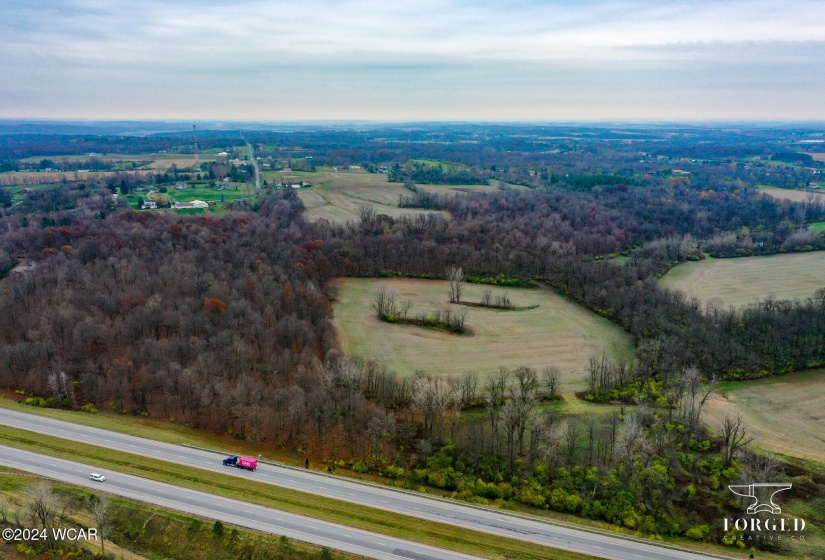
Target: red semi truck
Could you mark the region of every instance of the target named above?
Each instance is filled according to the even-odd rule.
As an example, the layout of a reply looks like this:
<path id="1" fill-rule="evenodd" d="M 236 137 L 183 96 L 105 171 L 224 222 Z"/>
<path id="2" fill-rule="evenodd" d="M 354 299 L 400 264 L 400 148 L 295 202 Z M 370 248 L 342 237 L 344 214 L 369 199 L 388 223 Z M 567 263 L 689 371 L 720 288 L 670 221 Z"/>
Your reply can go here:
<path id="1" fill-rule="evenodd" d="M 223 464 L 226 466 L 234 466 L 237 468 L 243 468 L 248 470 L 253 471 L 257 468 L 257 464 L 258 462 L 256 458 L 244 456 L 239 457 L 233 455 L 223 460 Z"/>

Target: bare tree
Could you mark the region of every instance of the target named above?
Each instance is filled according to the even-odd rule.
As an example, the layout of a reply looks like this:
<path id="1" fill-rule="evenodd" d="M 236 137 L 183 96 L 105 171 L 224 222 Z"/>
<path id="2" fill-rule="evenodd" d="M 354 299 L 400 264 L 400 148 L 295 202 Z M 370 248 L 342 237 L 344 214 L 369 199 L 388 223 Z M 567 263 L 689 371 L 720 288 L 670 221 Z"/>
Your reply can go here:
<path id="1" fill-rule="evenodd" d="M 567 422 L 566 428 L 563 434 L 563 443 L 567 459 L 568 467 L 572 468 L 574 464 L 576 447 L 579 436 L 579 433 L 577 421 L 573 419 L 568 419 Z"/>
<path id="2" fill-rule="evenodd" d="M 400 316 L 404 319 L 407 319 L 408 314 L 410 309 L 412 306 L 412 301 L 410 300 L 405 300 L 401 302 Z"/>
<path id="3" fill-rule="evenodd" d="M 559 456 L 566 425 L 560 421 L 557 413 L 553 411 L 543 413 L 542 422 L 542 430 L 544 442 L 543 453 L 543 459 L 548 468 L 548 482 L 552 482 L 556 469 L 559 465 Z"/>
<path id="4" fill-rule="evenodd" d="M 542 381 L 547 391 L 547 396 L 552 399 L 555 399 L 558 395 L 558 390 L 561 378 L 561 373 L 558 367 L 554 366 L 547 366 L 542 371 Z"/>
<path id="5" fill-rule="evenodd" d="M 465 372 L 459 377 L 458 382 L 460 390 L 460 397 L 464 406 L 470 406 L 476 399 L 476 393 L 478 385 L 478 374 L 475 370 L 470 370 Z"/>
<path id="6" fill-rule="evenodd" d="M 706 403 L 716 391 L 716 379 L 711 379 L 704 383 L 702 373 L 697 368 L 685 368 L 678 373 L 676 383 L 684 388 L 678 391 L 680 400 L 679 405 L 680 409 L 679 413 L 686 427 L 685 437 L 689 439 L 701 426 L 701 413 Z"/>
<path id="7" fill-rule="evenodd" d="M 739 476 L 739 480 L 744 484 L 749 484 L 755 482 L 781 482 L 785 474 L 782 463 L 773 457 L 763 454 L 753 452 L 746 449 L 741 452 L 742 469 Z"/>
<path id="8" fill-rule="evenodd" d="M 92 499 L 90 503 L 90 511 L 94 525 L 97 529 L 101 544 L 101 556 L 106 559 L 105 546 L 105 540 L 111 526 L 111 502 L 106 496 L 97 496 Z"/>
<path id="9" fill-rule="evenodd" d="M 49 533 L 58 526 L 59 521 L 63 518 L 72 501 L 65 499 L 61 499 L 53 490 L 52 484 L 45 480 L 37 480 L 22 492 L 27 502 L 26 506 L 32 526 L 47 530 Z M 54 546 L 53 540 L 49 538 L 48 542 L 49 549 Z"/>
<path id="10" fill-rule="evenodd" d="M 360 205 L 358 211 L 359 209 L 359 217 L 362 225 L 371 225 L 376 221 L 377 213 L 374 207 L 366 205 Z"/>
<path id="11" fill-rule="evenodd" d="M 637 456 L 643 451 L 645 444 L 645 433 L 642 424 L 639 420 L 638 415 L 634 414 L 625 421 L 623 429 L 620 431 L 616 447 L 619 461 L 626 465 L 632 465 Z M 630 471 L 629 469 L 624 472 L 626 477 L 630 476 Z"/>
<path id="12" fill-rule="evenodd" d="M 411 406 L 412 410 L 423 416 L 423 430 L 437 439 L 440 438 L 444 415 L 451 403 L 453 396 L 447 385 L 441 377 L 427 375 L 419 369 L 415 374 Z"/>
<path id="13" fill-rule="evenodd" d="M 505 392 L 507 388 L 510 375 L 509 370 L 504 367 L 500 367 L 498 372 L 493 374 L 488 377 L 485 387 L 486 395 L 486 404 L 490 419 L 491 425 L 491 452 L 495 453 L 498 446 L 498 440 L 500 413 L 505 401 Z"/>
<path id="14" fill-rule="evenodd" d="M 739 449 L 743 448 L 753 441 L 753 437 L 748 437 L 741 413 L 734 416 L 730 414 L 726 414 L 723 419 L 722 425 L 717 434 L 723 439 L 724 453 L 724 462 L 725 468 L 730 468 L 735 454 Z"/>
<path id="15" fill-rule="evenodd" d="M 397 295 L 393 290 L 389 290 L 384 286 L 379 287 L 379 288 L 374 296 L 372 305 L 380 319 L 384 320 L 389 317 L 397 315 L 397 305 L 396 303 Z"/>
<path id="16" fill-rule="evenodd" d="M 449 299 L 450 303 L 460 303 L 464 288 L 464 282 L 465 278 L 462 269 L 451 265 L 447 268 L 446 275 L 449 285 Z"/>

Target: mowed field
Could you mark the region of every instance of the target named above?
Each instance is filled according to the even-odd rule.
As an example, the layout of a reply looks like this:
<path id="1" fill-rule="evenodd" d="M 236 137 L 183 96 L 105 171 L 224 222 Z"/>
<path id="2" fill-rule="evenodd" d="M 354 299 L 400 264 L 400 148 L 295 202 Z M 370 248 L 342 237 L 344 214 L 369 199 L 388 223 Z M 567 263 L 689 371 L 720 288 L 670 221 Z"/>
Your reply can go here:
<path id="1" fill-rule="evenodd" d="M 813 197 L 813 200 L 825 205 L 825 193 L 808 190 L 783 189 L 772 187 L 762 186 L 759 187 L 759 191 L 781 200 L 789 200 L 799 202 L 805 202 L 809 200 Z"/>
<path id="2" fill-rule="evenodd" d="M 759 380 L 721 385 L 721 396 L 715 397 L 707 403 L 704 418 L 712 427 L 719 427 L 726 413 L 741 413 L 756 446 L 777 453 L 825 462 L 825 368 Z"/>
<path id="3" fill-rule="evenodd" d="M 502 367 L 528 366 L 540 369 L 553 364 L 563 371 L 562 391 L 568 393 L 585 388 L 583 373 L 589 357 L 604 350 L 614 357 L 631 358 L 633 349 L 630 337 L 615 325 L 546 289 L 503 288 L 479 285 L 467 285 L 464 300 L 478 303 L 485 289 L 492 289 L 493 296 L 506 291 L 515 307 L 539 306 L 531 310 L 503 311 L 448 304 L 447 282 L 410 279 L 342 279 L 338 281 L 339 298 L 334 307 L 336 329 L 345 354 L 377 359 L 399 375 L 407 376 L 420 369 L 433 374 L 457 375 L 471 369 L 484 376 Z M 410 316 L 439 309 L 468 310 L 467 322 L 474 335 L 456 335 L 415 326 L 383 323 L 377 319 L 371 305 L 375 292 L 381 285 L 397 292 L 399 300 L 413 301 Z"/>
<path id="4" fill-rule="evenodd" d="M 779 299 L 802 299 L 813 296 L 817 289 L 825 288 L 825 252 L 816 252 L 722 259 L 707 258 L 701 261 L 686 263 L 673 268 L 661 280 L 662 285 L 668 288 L 680 290 L 705 302 L 717 300 L 726 306 L 744 306 L 772 294 Z"/>
<path id="5" fill-rule="evenodd" d="M 307 209 L 305 217 L 313 222 L 323 218 L 335 223 L 344 223 L 348 221 L 359 221 L 359 211 L 361 206 L 372 207 L 377 213 L 397 217 L 404 215 L 412 215 L 432 212 L 418 209 L 398 208 L 399 198 L 413 194 L 400 183 L 389 183 L 385 174 L 374 174 L 359 170 L 341 170 L 337 171 L 322 169 L 313 173 L 292 172 L 287 175 L 312 183 L 312 187 L 298 190 L 299 195 Z M 417 185 L 422 189 L 430 192 L 451 193 L 459 194 L 479 190 L 495 190 L 496 186 L 473 186 Z M 445 212 L 434 212 L 444 216 L 449 217 Z"/>

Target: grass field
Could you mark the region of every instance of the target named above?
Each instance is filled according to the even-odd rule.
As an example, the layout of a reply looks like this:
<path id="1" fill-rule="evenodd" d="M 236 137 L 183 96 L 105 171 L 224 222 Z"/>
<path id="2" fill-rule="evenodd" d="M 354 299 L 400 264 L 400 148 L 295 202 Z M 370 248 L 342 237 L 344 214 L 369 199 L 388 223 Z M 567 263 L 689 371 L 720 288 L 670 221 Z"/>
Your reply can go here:
<path id="1" fill-rule="evenodd" d="M 785 189 L 769 186 L 760 186 L 759 191 L 778 199 L 795 201 L 800 202 L 805 202 L 809 200 L 813 197 L 813 200 L 825 203 L 825 193 L 806 190 L 801 190 Z"/>
<path id="2" fill-rule="evenodd" d="M 818 223 L 813 223 L 809 226 L 811 230 L 817 233 L 822 233 L 825 229 L 825 222 L 816 222 Z"/>
<path id="3" fill-rule="evenodd" d="M 451 306 L 455 309 L 468 309 L 467 322 L 474 335 L 455 335 L 408 325 L 389 325 L 378 320 L 370 305 L 377 287 L 385 286 L 397 292 L 400 300 L 412 300 L 411 315 L 447 307 L 447 282 L 407 279 L 343 279 L 338 281 L 340 292 L 338 302 L 334 305 L 335 323 L 343 349 L 347 354 L 376 359 L 400 375 L 409 375 L 420 369 L 430 373 L 456 375 L 472 368 L 483 375 L 497 370 L 499 366 L 528 366 L 538 368 L 554 364 L 563 371 L 562 391 L 568 393 L 584 389 L 583 372 L 589 357 L 603 349 L 613 355 L 628 358 L 632 355 L 632 346 L 629 336 L 609 322 L 545 289 L 492 288 L 494 295 L 506 291 L 515 307 L 539 306 L 532 310 L 509 311 Z M 483 291 L 490 286 L 468 285 L 464 297 L 467 301 L 480 301 Z"/>
<path id="4" fill-rule="evenodd" d="M 825 463 L 825 368 L 753 381 L 723 384 L 720 388 L 721 395 L 708 402 L 704 420 L 714 426 L 720 426 L 722 417 L 728 412 L 741 413 L 751 435 L 755 437 L 754 445 L 769 451 Z"/>
<path id="5" fill-rule="evenodd" d="M 825 253 L 821 252 L 802 253 L 725 259 L 707 258 L 701 261 L 687 263 L 675 267 L 662 278 L 662 285 L 668 288 L 681 290 L 689 296 L 705 301 L 717 300 L 728 306 L 744 306 L 772 294 L 780 299 L 793 299 L 810 297 L 819 289 L 825 287 Z"/>
<path id="6" fill-rule="evenodd" d="M 431 185 L 427 184 L 423 185 L 417 185 L 418 188 L 428 192 L 442 194 L 462 194 L 472 192 L 498 192 L 499 188 L 503 184 L 501 181 L 493 180 L 490 185 Z M 507 187 L 516 190 L 529 190 L 529 188 L 520 185 L 504 184 Z"/>
<path id="7" fill-rule="evenodd" d="M 398 208 L 399 197 L 413 194 L 400 183 L 390 183 L 386 174 L 372 174 L 362 170 L 343 170 L 335 171 L 321 167 L 315 173 L 291 172 L 286 175 L 312 183 L 312 188 L 298 190 L 298 192 L 307 209 L 305 217 L 313 222 L 322 218 L 338 223 L 359 220 L 359 210 L 361 206 L 372 207 L 377 213 L 397 217 L 404 215 L 412 215 L 430 212 L 425 210 Z M 458 194 L 478 190 L 495 190 L 496 186 L 468 185 L 416 185 L 421 189 L 431 192 Z M 264 177 L 271 182 L 281 176 L 273 172 L 265 172 Z M 447 217 L 446 213 L 436 212 Z"/>
<path id="8" fill-rule="evenodd" d="M 373 174 L 362 171 L 338 170 L 340 171 L 324 170 L 311 174 L 315 177 L 304 179 L 307 174 L 295 173 L 291 174 L 312 183 L 312 188 L 299 190 L 299 194 L 307 209 L 305 217 L 312 221 L 326 219 L 336 223 L 344 223 L 348 221 L 359 221 L 359 210 L 361 206 L 371 207 L 379 214 L 384 214 L 394 217 L 417 214 L 426 212 L 415 209 L 402 209 L 397 206 L 400 197 L 411 193 L 398 183 L 389 183 L 385 174 Z"/>

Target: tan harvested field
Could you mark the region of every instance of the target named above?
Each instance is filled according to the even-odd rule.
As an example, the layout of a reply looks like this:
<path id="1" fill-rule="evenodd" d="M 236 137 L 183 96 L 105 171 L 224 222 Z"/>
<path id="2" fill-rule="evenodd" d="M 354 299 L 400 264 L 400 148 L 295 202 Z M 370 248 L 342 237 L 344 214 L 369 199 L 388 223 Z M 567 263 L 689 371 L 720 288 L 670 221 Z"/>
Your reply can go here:
<path id="1" fill-rule="evenodd" d="M 310 174 L 298 176 L 297 180 L 306 180 L 312 183 L 313 187 L 297 191 L 306 207 L 305 217 L 312 221 L 327 219 L 333 222 L 342 223 L 349 221 L 359 221 L 359 211 L 361 206 L 371 207 L 379 214 L 384 214 L 395 217 L 425 213 L 429 212 L 416 209 L 402 209 L 397 206 L 400 197 L 411 193 L 399 183 L 389 183 L 385 174 L 373 174 L 362 171 L 338 171 L 326 170 Z M 436 212 L 447 217 L 446 213 Z"/>
<path id="2" fill-rule="evenodd" d="M 707 258 L 701 261 L 687 263 L 675 267 L 662 278 L 661 283 L 665 287 L 682 291 L 691 297 L 696 297 L 705 302 L 716 301 L 726 306 L 743 306 L 772 295 L 779 299 L 802 299 L 813 296 L 817 289 L 825 288 L 825 252 L 816 252 L 724 259 Z"/>
<path id="3" fill-rule="evenodd" d="M 419 188 L 429 192 L 441 194 L 462 194 L 470 192 L 498 192 L 500 183 L 494 180 L 491 185 L 418 185 Z M 519 185 L 514 185 L 506 184 L 506 187 L 516 190 L 529 190 L 529 188 Z"/>
<path id="4" fill-rule="evenodd" d="M 45 172 L 23 171 L 25 172 L 5 173 L 0 174 L 0 185 L 17 186 L 25 186 L 41 184 L 52 184 L 67 181 L 73 181 L 82 180 L 92 177 L 99 177 L 104 178 L 112 176 L 115 172 L 107 171 L 93 172 L 87 171 Z M 129 173 L 144 173 L 137 171 L 130 171 Z"/>
<path id="5" fill-rule="evenodd" d="M 816 161 L 825 161 L 825 153 L 821 152 L 809 152 L 808 155 L 809 155 Z"/>
<path id="6" fill-rule="evenodd" d="M 800 202 L 807 202 L 813 195 L 813 200 L 825 204 L 825 193 L 806 190 L 800 190 L 784 189 L 768 187 L 760 187 L 759 190 L 764 193 L 775 198 L 783 200 L 788 200 Z"/>
<path id="7" fill-rule="evenodd" d="M 192 167 L 197 163 L 194 155 L 177 154 L 173 156 L 152 154 L 146 158 L 155 160 L 145 168 L 151 169 L 170 169 L 174 163 L 179 169 Z M 201 157 L 200 161 L 205 161 L 214 160 L 214 158 L 207 158 Z"/>
<path id="8" fill-rule="evenodd" d="M 457 375 L 469 369 L 476 370 L 483 376 L 497 370 L 499 366 L 528 366 L 540 369 L 549 365 L 559 366 L 563 373 L 562 391 L 568 393 L 584 389 L 583 372 L 589 357 L 604 350 L 616 357 L 631 358 L 632 344 L 629 336 L 610 322 L 561 297 L 548 289 L 523 289 L 468 285 L 463 300 L 479 302 L 485 289 L 492 289 L 494 295 L 506 291 L 514 305 L 520 307 L 539 306 L 534 309 L 506 311 L 451 305 L 447 301 L 447 283 L 443 281 L 404 279 L 342 279 L 338 281 L 339 299 L 334 308 L 336 329 L 345 353 L 378 360 L 400 375 L 410 375 L 419 369 L 436 374 Z M 410 300 L 414 303 L 409 315 L 441 309 L 468 310 L 467 323 L 473 331 L 474 335 L 456 335 L 410 325 L 388 324 L 377 319 L 371 306 L 372 298 L 380 285 L 398 293 L 399 300 Z"/>
<path id="9" fill-rule="evenodd" d="M 825 368 L 753 381 L 724 384 L 721 388 L 722 395 L 708 402 L 704 417 L 705 421 L 714 427 L 720 426 L 726 413 L 741 413 L 749 432 L 754 438 L 754 445 L 766 450 L 791 456 L 825 462 Z"/>

